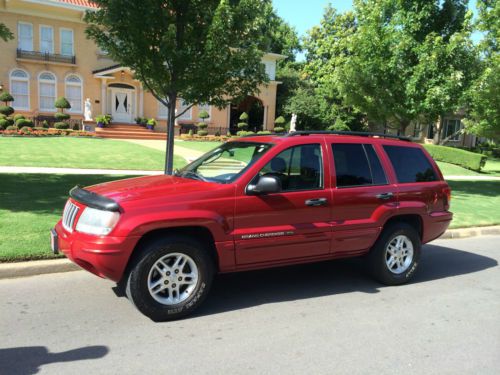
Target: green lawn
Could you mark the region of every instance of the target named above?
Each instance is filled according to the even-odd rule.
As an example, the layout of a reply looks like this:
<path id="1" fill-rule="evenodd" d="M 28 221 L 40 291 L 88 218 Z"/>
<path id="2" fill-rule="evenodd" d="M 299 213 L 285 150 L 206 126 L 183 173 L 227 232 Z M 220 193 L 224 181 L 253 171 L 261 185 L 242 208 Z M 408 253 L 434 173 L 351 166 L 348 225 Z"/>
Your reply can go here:
<path id="1" fill-rule="evenodd" d="M 456 175 L 467 176 L 500 176 L 500 160 L 488 158 L 486 163 L 481 172 L 474 171 L 452 164 L 438 161 L 437 163 L 444 176 Z"/>
<path id="2" fill-rule="evenodd" d="M 132 143 L 116 140 L 61 137 L 39 138 L 0 137 L 0 166 L 56 167 L 81 168 L 116 169 L 163 170 L 165 159 L 165 152 Z M 173 163 L 176 168 L 181 167 L 187 163 L 182 157 L 176 156 Z"/>
<path id="3" fill-rule="evenodd" d="M 210 151 L 215 148 L 222 143 L 218 142 L 198 141 L 192 141 L 176 140 L 174 145 L 177 145 L 181 147 L 194 150 L 199 151 L 204 153 Z M 175 151 L 175 146 L 174 149 Z"/>
<path id="4" fill-rule="evenodd" d="M 48 258 L 53 256 L 50 249 L 50 242 L 49 231 L 57 222 L 60 218 L 70 189 L 77 184 L 86 186 L 117 179 L 126 178 L 119 176 L 87 175 L 60 175 L 38 174 L 2 174 L 0 184 L 0 262 L 5 261 Z"/>
<path id="5" fill-rule="evenodd" d="M 60 218 L 70 188 L 77 184 L 88 185 L 119 179 L 124 177 L 101 175 L 59 175 L 37 174 L 2 174 L 0 184 L 0 262 L 5 261 L 47 258 L 54 257 L 50 251 L 49 238 L 49 231 Z M 494 208 L 500 207 L 500 181 L 449 181 L 452 188 L 452 195 L 451 208 L 455 215 L 452 228 L 472 226 L 500 224 L 500 210 Z"/>
<path id="6" fill-rule="evenodd" d="M 454 219 L 451 225 L 452 228 L 462 227 L 481 226 L 500 224 L 500 187 L 500 181 L 454 181 L 452 180 L 448 182 L 452 190 L 451 206 L 451 210 L 454 214 Z"/>

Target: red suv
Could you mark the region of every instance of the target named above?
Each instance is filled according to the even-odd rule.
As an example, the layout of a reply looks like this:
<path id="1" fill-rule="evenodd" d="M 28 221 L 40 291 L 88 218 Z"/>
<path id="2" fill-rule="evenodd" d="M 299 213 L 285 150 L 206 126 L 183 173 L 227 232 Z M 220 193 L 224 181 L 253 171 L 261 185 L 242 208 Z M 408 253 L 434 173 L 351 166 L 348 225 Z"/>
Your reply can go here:
<path id="1" fill-rule="evenodd" d="M 129 298 L 140 311 L 154 320 L 176 319 L 192 312 L 206 297 L 215 274 L 365 255 L 375 278 L 387 285 L 403 284 L 412 277 L 419 263 L 421 245 L 438 237 L 446 230 L 453 216 L 449 211 L 450 189 L 434 161 L 422 147 L 402 137 L 366 133 L 294 132 L 287 135 L 243 137 L 219 146 L 170 176 L 165 175 L 135 178 L 100 184 L 86 188 L 76 187 L 72 189 L 61 220 L 52 231 L 53 252 L 62 251 L 69 259 L 90 272 L 123 285 Z"/>

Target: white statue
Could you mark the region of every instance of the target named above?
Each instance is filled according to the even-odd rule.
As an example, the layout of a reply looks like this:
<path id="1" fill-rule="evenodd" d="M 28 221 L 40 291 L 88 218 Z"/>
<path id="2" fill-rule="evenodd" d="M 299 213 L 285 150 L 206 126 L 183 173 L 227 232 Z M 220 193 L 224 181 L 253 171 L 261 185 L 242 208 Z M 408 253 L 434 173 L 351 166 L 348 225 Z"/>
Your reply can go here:
<path id="1" fill-rule="evenodd" d="M 294 113 L 293 113 L 291 118 L 290 127 L 290 132 L 292 132 L 296 131 L 296 127 L 297 115 Z"/>
<path id="2" fill-rule="evenodd" d="M 91 103 L 90 98 L 86 98 L 85 103 L 84 115 L 85 121 L 92 121 L 92 107 Z"/>
<path id="3" fill-rule="evenodd" d="M 174 126 L 179 126 L 179 120 L 177 116 L 178 110 L 177 112 L 177 107 L 174 112 L 175 114 Z"/>

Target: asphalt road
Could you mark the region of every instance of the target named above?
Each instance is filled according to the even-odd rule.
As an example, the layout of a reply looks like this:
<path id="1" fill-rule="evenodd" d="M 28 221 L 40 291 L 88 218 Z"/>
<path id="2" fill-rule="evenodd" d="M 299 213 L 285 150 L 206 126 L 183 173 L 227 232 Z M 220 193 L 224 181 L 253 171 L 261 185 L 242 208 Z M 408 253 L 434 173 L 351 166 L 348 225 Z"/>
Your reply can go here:
<path id="1" fill-rule="evenodd" d="M 155 323 L 140 315 L 125 298 L 118 298 L 112 290 L 113 284 L 82 271 L 0 281 L 0 374 L 188 374 L 499 374 L 500 370 L 500 235 L 456 240 L 441 240 L 425 246 L 419 270 L 412 284 L 396 287 L 382 287 L 366 276 L 358 260 L 339 261 L 262 271 L 220 276 L 203 308 L 193 317 L 177 322 Z"/>

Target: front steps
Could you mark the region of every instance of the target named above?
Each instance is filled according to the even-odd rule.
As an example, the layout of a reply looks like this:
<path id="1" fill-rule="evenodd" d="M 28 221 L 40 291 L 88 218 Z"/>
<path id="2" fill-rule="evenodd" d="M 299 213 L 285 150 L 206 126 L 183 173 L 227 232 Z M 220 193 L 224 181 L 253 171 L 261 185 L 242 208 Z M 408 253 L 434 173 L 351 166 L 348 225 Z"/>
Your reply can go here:
<path id="1" fill-rule="evenodd" d="M 120 139 L 128 139 L 151 140 L 166 140 L 166 133 L 155 132 L 138 125 L 128 124 L 111 124 L 104 128 L 100 128 L 96 127 L 96 135 L 103 138 Z"/>

